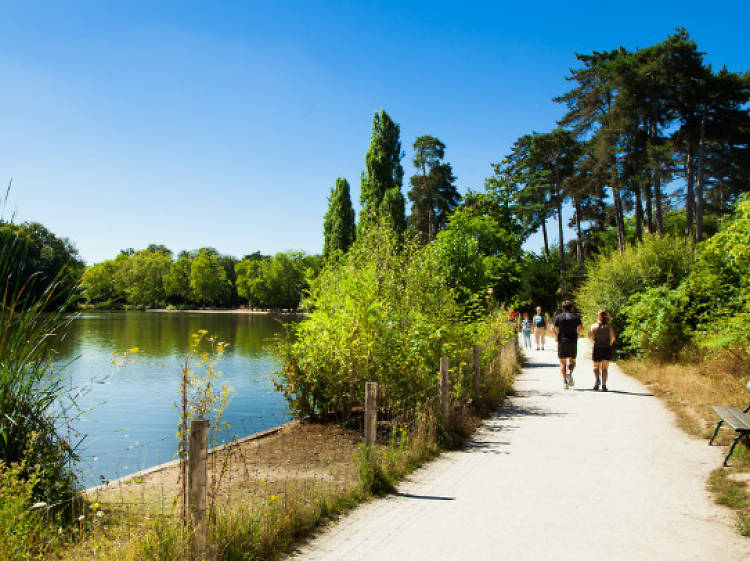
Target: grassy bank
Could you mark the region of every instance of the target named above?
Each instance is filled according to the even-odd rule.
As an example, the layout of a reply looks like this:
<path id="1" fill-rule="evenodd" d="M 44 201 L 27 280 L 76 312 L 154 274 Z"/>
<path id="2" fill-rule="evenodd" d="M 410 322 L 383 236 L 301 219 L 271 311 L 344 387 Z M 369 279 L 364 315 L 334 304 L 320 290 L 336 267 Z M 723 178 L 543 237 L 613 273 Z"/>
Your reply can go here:
<path id="1" fill-rule="evenodd" d="M 624 360 L 618 363 L 625 372 L 641 381 L 657 396 L 661 398 L 676 415 L 679 426 L 688 433 L 696 437 L 709 440 L 718 420 L 710 406 L 717 405 L 746 407 L 750 401 L 750 392 L 746 389 L 748 366 L 746 362 L 728 355 L 718 360 L 663 364 L 643 359 Z M 738 530 L 742 535 L 750 537 L 750 450 L 740 444 L 735 450 L 728 468 L 717 468 L 711 475 L 708 485 L 718 503 L 728 507 L 736 513 Z M 727 444 L 734 434 L 730 429 L 721 429 L 716 441 L 720 444 Z"/>

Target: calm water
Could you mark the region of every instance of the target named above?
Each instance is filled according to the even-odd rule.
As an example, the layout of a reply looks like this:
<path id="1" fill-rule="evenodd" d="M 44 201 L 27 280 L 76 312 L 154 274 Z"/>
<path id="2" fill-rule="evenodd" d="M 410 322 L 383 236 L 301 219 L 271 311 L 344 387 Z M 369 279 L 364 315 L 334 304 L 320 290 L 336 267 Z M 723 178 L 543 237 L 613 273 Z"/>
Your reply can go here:
<path id="1" fill-rule="evenodd" d="M 242 436 L 278 425 L 288 420 L 286 403 L 281 394 L 273 390 L 272 375 L 280 366 L 270 350 L 272 342 L 284 332 L 284 325 L 300 319 L 287 316 L 240 314 L 206 314 L 123 312 L 101 313 L 85 313 L 75 320 L 65 341 L 59 348 L 58 365 L 66 364 L 72 387 L 88 388 L 76 401 L 84 413 L 70 430 L 86 436 L 80 448 L 81 461 L 78 469 L 85 485 L 95 485 L 103 478 L 110 480 L 173 459 L 175 453 L 178 412 L 174 405 L 178 399 L 180 368 L 189 347 L 191 334 L 202 328 L 230 345 L 217 367 L 235 391 L 223 418 L 232 426 L 224 441 L 233 435 Z M 137 346 L 140 350 L 124 364 L 113 364 L 113 353 L 120 353 Z"/>

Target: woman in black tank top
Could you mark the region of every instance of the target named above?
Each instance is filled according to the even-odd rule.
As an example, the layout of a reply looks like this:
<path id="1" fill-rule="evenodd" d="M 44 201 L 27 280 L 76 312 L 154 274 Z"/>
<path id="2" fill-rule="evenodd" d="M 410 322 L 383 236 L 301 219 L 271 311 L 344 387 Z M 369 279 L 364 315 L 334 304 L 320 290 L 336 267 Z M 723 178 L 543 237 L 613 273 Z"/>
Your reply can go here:
<path id="1" fill-rule="evenodd" d="M 589 333 L 589 338 L 594 342 L 592 356 L 595 379 L 594 391 L 598 391 L 600 386 L 600 379 L 602 391 L 607 391 L 608 364 L 612 356 L 612 345 L 615 340 L 615 335 L 614 331 L 609 323 L 609 317 L 606 311 L 600 309 L 597 314 L 598 322 L 591 325 Z"/>

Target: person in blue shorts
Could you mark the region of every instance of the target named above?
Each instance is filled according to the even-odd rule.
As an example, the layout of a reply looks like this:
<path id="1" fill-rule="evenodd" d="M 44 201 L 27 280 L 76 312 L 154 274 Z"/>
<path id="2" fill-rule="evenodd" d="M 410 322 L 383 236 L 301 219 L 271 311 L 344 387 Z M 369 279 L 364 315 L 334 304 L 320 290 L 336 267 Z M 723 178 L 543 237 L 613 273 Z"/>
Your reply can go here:
<path id="1" fill-rule="evenodd" d="M 525 348 L 530 349 L 532 348 L 531 339 L 531 329 L 532 323 L 530 319 L 528 313 L 524 313 L 521 322 L 521 329 L 523 336 L 524 344 Z"/>
<path id="2" fill-rule="evenodd" d="M 573 312 L 573 303 L 565 299 L 561 306 L 563 311 L 555 318 L 553 328 L 558 345 L 558 355 L 564 386 L 564 390 L 574 386 L 574 382 L 572 374 L 576 364 L 577 352 L 577 342 L 583 330 L 582 322 L 579 316 Z"/>

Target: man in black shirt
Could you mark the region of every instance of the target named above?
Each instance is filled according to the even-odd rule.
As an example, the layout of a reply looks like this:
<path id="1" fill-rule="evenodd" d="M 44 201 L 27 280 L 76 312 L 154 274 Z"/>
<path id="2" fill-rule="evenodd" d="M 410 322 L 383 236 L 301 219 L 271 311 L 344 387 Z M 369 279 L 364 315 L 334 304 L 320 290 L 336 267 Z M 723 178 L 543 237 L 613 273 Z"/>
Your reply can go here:
<path id="1" fill-rule="evenodd" d="M 562 304 L 563 313 L 559 314 L 555 319 L 553 329 L 558 345 L 558 357 L 560 361 L 561 371 L 564 383 L 564 390 L 574 386 L 574 381 L 572 375 L 576 363 L 577 351 L 577 341 L 583 329 L 580 317 L 572 312 L 573 304 L 566 299 Z"/>

